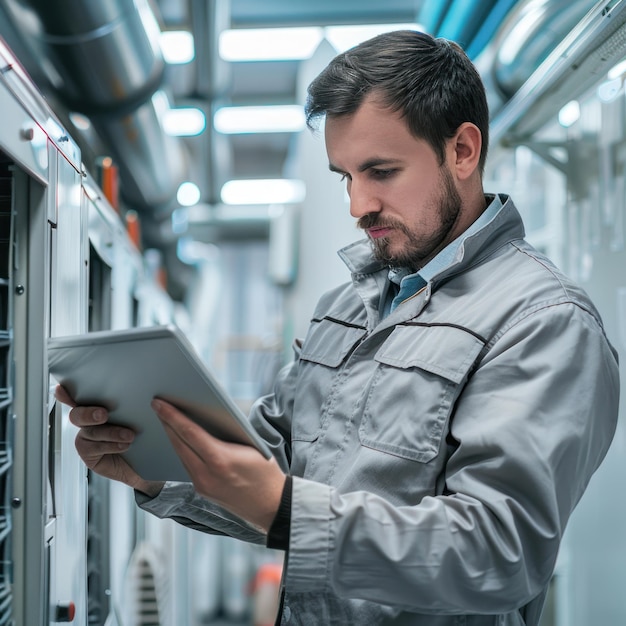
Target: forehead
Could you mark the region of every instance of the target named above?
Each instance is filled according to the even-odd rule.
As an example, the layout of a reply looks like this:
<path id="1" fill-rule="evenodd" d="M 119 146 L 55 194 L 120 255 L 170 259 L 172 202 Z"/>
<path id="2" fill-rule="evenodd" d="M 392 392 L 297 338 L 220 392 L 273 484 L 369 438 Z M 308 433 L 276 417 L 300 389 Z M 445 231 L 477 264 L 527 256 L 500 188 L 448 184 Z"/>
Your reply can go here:
<path id="1" fill-rule="evenodd" d="M 409 132 L 408 127 L 400 112 L 392 110 L 381 102 L 379 98 L 369 95 L 363 101 L 353 113 L 327 116 L 325 123 L 325 130 L 326 136 L 339 133 L 352 132 L 363 132 L 367 131 L 374 132 L 378 127 L 391 125 L 398 126 L 400 131 Z"/>
<path id="2" fill-rule="evenodd" d="M 394 111 L 371 96 L 366 98 L 354 113 L 337 116 L 328 116 L 325 123 L 325 135 L 326 147 L 331 164 L 340 167 L 355 159 L 361 160 L 376 156 L 383 156 L 400 160 L 412 158 L 419 152 L 434 152 L 427 142 L 411 134 L 405 118 L 400 111 Z"/>

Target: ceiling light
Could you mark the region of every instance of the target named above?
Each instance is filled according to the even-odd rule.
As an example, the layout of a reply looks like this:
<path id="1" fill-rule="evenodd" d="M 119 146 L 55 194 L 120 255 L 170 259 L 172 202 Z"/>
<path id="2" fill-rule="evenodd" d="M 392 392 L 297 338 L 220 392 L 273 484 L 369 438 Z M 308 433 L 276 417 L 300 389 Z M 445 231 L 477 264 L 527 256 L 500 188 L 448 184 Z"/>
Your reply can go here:
<path id="1" fill-rule="evenodd" d="M 424 31 L 423 26 L 415 23 L 386 23 L 388 24 L 343 25 L 320 27 L 269 28 L 247 29 L 232 29 L 223 31 L 219 38 L 219 55 L 225 61 L 301 60 L 310 58 L 324 37 L 329 41 L 338 52 L 342 52 L 374 36 L 389 31 L 406 29 Z"/>
<path id="2" fill-rule="evenodd" d="M 597 89 L 597 94 L 600 100 L 606 103 L 611 102 L 619 96 L 622 90 L 623 80 L 620 76 L 611 80 L 608 80 L 599 85 Z"/>
<path id="3" fill-rule="evenodd" d="M 273 106 L 252 106 L 222 107 L 215 112 L 213 125 L 217 131 L 225 134 L 248 133 L 279 132 L 300 132 L 305 126 L 305 115 L 301 105 L 275 105 Z"/>
<path id="4" fill-rule="evenodd" d="M 222 59 L 228 61 L 292 60 L 300 60 L 310 58 L 323 38 L 323 29 L 318 27 L 298 27 L 294 28 L 229 29 L 221 32 L 219 39 L 219 54 Z"/>
<path id="5" fill-rule="evenodd" d="M 324 34 L 326 39 L 335 49 L 339 53 L 355 46 L 364 41 L 380 34 L 397 30 L 413 30 L 424 31 L 424 27 L 415 23 L 396 23 L 394 24 L 378 24 L 356 25 L 329 26 L 324 29 Z"/>
<path id="6" fill-rule="evenodd" d="M 300 180 L 278 179 L 242 179 L 228 181 L 223 186 L 221 192 L 222 202 L 229 205 L 276 204 L 288 204 L 301 202 L 305 196 L 305 187 L 304 182 Z"/>
<path id="7" fill-rule="evenodd" d="M 613 66 L 608 72 L 606 76 L 610 79 L 614 79 L 620 77 L 626 73 L 626 61 L 623 61 Z"/>
<path id="8" fill-rule="evenodd" d="M 167 134 L 175 136 L 193 136 L 198 135 L 203 132 L 206 126 L 206 118 L 204 113 L 200 109 L 192 107 L 186 108 L 176 108 L 165 111 L 163 117 L 163 128 Z"/>
<path id="9" fill-rule="evenodd" d="M 193 60 L 195 56 L 194 40 L 191 32 L 182 30 L 180 31 L 166 31 L 161 33 L 160 38 L 160 45 L 162 54 L 166 63 L 173 64 L 182 64 L 187 63 Z"/>
<path id="10" fill-rule="evenodd" d="M 199 202 L 201 195 L 200 189 L 195 183 L 189 182 L 184 182 L 179 187 L 177 191 L 177 201 L 182 206 L 193 206 Z"/>
<path id="11" fill-rule="evenodd" d="M 558 120 L 561 125 L 566 128 L 570 127 L 573 124 L 580 118 L 580 106 L 578 100 L 572 100 L 562 107 L 558 114 Z"/>
<path id="12" fill-rule="evenodd" d="M 88 117 L 80 113 L 74 112 L 69 113 L 69 117 L 73 124 L 76 128 L 82 131 L 88 131 L 91 127 L 91 123 Z"/>

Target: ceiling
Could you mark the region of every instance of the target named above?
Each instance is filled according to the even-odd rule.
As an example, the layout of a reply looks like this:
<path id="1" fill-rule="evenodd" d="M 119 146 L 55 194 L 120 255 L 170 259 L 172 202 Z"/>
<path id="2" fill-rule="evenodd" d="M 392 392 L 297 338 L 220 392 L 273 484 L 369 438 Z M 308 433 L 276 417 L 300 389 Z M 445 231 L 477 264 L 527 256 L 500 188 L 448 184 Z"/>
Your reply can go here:
<path id="1" fill-rule="evenodd" d="M 277 104 L 298 104 L 296 91 L 299 61 L 264 61 L 227 63 L 220 60 L 215 51 L 217 32 L 227 28 L 254 28 L 415 22 L 422 0 L 392 0 L 382 3 L 376 0 L 263 0 L 224 0 L 209 2 L 201 0 L 156 0 L 163 29 L 187 28 L 193 32 L 198 50 L 194 61 L 185 67 L 169 67 L 166 72 L 166 82 L 177 102 L 209 108 L 208 115 L 222 105 Z M 220 203 L 220 187 L 228 178 L 278 178 L 282 176 L 286 157 L 292 137 L 289 133 L 271 133 L 218 136 L 210 128 L 208 134 L 186 141 L 198 163 L 204 163 L 196 182 L 202 186 L 203 201 L 212 204 Z M 201 153 L 208 149 L 216 157 L 207 168 Z M 209 32 L 206 27 L 207 22 L 213 25 Z"/>
<path id="2" fill-rule="evenodd" d="M 372 0 L 314 0 L 269 0 L 261 2 L 257 0 L 230 0 L 232 27 L 259 27 L 312 24 L 317 25 L 399 22 L 408 22 L 415 19 L 423 0 L 388 0 L 384 2 Z"/>
<path id="3" fill-rule="evenodd" d="M 215 209 L 221 207 L 221 187 L 229 179 L 283 178 L 294 135 L 290 133 L 272 133 L 229 135 L 216 132 L 211 122 L 214 113 L 220 106 L 260 104 L 304 104 L 297 99 L 299 61 L 225 62 L 218 54 L 219 34 L 226 29 L 298 26 L 421 23 L 432 33 L 459 41 L 473 58 L 490 42 L 497 48 L 532 10 L 542 15 L 526 33 L 516 58 L 500 68 L 500 89 L 493 89 L 487 80 L 488 92 L 508 99 L 568 30 L 594 4 L 594 0 L 361 0 L 97 0 L 0 0 L 0 33 L 78 143 L 87 168 L 97 170 L 102 155 L 110 155 L 119 168 L 122 211 L 133 210 L 140 214 L 144 246 L 161 250 L 170 279 L 170 294 L 179 300 L 185 293 L 185 276 L 175 250 L 180 233 L 172 225 L 172 215 L 179 206 L 175 193 L 182 180 L 197 183 L 206 219 L 185 234 L 207 242 L 268 237 L 267 209 L 246 220 L 215 218 Z M 205 132 L 193 137 L 164 137 L 154 93 L 158 90 L 166 92 L 170 107 L 197 107 L 205 113 L 207 121 Z M 195 58 L 186 64 L 166 65 L 150 41 L 151 33 L 144 19 L 136 18 L 146 8 L 154 16 L 155 38 L 160 31 L 187 30 L 194 36 Z M 78 128 L 69 113 L 79 111 L 92 122 L 87 129 Z M 493 73 L 490 62 L 486 78 Z"/>

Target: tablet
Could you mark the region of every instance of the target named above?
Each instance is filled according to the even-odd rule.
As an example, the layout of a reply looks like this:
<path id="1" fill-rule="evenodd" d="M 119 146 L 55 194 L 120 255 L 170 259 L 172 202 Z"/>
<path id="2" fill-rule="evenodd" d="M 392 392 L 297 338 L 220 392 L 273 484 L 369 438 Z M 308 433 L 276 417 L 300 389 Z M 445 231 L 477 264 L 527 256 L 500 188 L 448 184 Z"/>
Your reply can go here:
<path id="1" fill-rule="evenodd" d="M 123 455 L 136 472 L 146 480 L 190 481 L 189 476 L 173 448 L 162 424 L 150 406 L 151 400 L 156 396 L 168 401 L 211 433 L 221 439 L 255 446 L 268 459 L 271 455 L 269 448 L 252 427 L 247 418 L 211 373 L 180 329 L 172 325 L 109 331 L 101 331 L 78 335 L 49 338 L 48 343 L 48 363 L 50 373 L 70 394 L 79 405 L 104 406 L 110 413 L 109 422 L 131 427 L 137 434 L 131 446 Z"/>

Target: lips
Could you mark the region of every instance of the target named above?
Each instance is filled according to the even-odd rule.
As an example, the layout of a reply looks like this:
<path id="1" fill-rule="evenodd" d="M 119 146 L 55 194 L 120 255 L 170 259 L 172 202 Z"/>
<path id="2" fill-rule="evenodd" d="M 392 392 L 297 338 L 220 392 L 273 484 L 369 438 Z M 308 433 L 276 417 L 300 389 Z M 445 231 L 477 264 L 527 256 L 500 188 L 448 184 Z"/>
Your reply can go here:
<path id="1" fill-rule="evenodd" d="M 391 233 L 392 229 L 388 227 L 374 227 L 372 228 L 368 228 L 366 232 L 371 238 L 376 239 L 386 236 Z"/>

